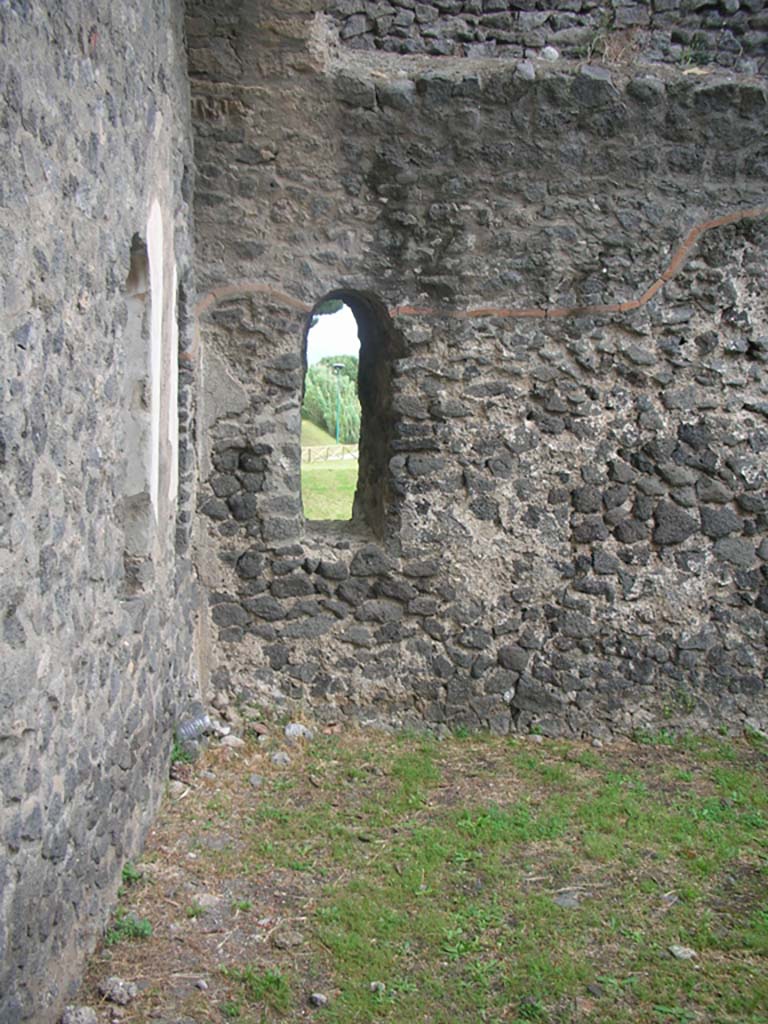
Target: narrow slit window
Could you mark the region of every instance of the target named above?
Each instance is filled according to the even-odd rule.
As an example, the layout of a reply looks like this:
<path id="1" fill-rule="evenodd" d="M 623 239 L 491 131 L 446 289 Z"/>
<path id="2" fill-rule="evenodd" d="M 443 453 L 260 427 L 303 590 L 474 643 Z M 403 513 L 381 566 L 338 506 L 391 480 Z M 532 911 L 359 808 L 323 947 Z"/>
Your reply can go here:
<path id="1" fill-rule="evenodd" d="M 142 589 L 151 575 L 151 554 L 154 535 L 154 518 L 151 496 L 151 414 L 150 335 L 151 305 L 149 256 L 146 243 L 138 234 L 132 238 L 129 271 L 125 286 L 125 294 L 127 315 L 124 335 L 125 367 L 123 382 L 124 465 L 122 503 L 123 523 L 125 534 L 124 562 L 127 582 L 131 589 Z"/>
<path id="2" fill-rule="evenodd" d="M 341 298 L 330 298 L 318 304 L 311 315 L 306 336 L 306 367 L 301 422 L 301 479 L 304 516 L 310 521 L 351 520 L 358 482 L 358 465 L 361 422 L 361 409 L 358 394 L 360 343 L 357 320 L 351 308 Z"/>

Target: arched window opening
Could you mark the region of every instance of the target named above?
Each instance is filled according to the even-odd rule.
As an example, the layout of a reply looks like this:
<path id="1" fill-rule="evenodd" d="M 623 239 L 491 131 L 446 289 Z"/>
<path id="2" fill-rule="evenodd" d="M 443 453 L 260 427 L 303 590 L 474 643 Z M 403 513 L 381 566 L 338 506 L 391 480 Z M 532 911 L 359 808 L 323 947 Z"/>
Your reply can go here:
<path id="1" fill-rule="evenodd" d="M 302 410 L 302 495 L 305 518 L 311 521 L 343 519 L 383 537 L 394 508 L 389 468 L 394 428 L 392 393 L 393 363 L 404 354 L 404 342 L 390 319 L 385 305 L 367 293 L 339 290 L 330 293 L 315 306 L 306 323 L 303 354 L 305 371 Z M 306 423 L 318 424 L 326 433 L 319 446 L 307 443 L 314 435 Z M 323 441 L 330 457 L 318 458 L 308 452 L 313 447 L 322 447 Z M 316 500 L 318 485 L 324 492 Z M 337 512 L 331 511 L 335 501 Z"/>
<path id="2" fill-rule="evenodd" d="M 309 520 L 351 520 L 358 479 L 358 453 L 361 413 L 358 395 L 358 381 L 360 345 L 357 322 L 350 307 L 340 299 L 330 299 L 315 306 L 306 334 L 304 390 L 302 405 L 302 498 L 305 518 Z"/>

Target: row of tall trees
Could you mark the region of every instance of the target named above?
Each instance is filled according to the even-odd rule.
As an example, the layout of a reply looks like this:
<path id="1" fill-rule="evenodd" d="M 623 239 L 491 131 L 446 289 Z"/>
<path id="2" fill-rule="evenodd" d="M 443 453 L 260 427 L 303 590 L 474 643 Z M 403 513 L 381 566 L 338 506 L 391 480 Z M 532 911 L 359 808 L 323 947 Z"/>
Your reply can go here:
<path id="1" fill-rule="evenodd" d="M 302 410 L 302 416 L 318 426 L 333 437 L 337 438 L 337 416 L 338 420 L 338 442 L 342 444 L 358 444 L 360 431 L 360 405 L 357 393 L 358 359 L 353 356 L 347 356 L 325 357 L 307 369 L 305 381 L 305 392 Z"/>

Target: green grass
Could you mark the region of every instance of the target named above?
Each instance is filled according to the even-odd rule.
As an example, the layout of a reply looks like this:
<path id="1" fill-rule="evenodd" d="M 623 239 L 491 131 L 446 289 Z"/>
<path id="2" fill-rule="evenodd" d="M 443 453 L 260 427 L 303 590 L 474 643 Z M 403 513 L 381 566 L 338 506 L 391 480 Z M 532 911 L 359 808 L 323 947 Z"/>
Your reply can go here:
<path id="1" fill-rule="evenodd" d="M 171 764 L 182 763 L 191 763 L 194 759 L 190 752 L 185 749 L 180 741 L 175 737 L 174 737 L 171 750 L 170 761 Z"/>
<path id="2" fill-rule="evenodd" d="M 346 460 L 302 464 L 302 494 L 305 518 L 309 520 L 350 520 L 352 513 L 352 507 L 358 474 L 358 464 L 356 460 Z"/>
<path id="3" fill-rule="evenodd" d="M 159 831 L 160 846 L 173 851 L 179 870 L 189 870 L 227 898 L 232 914 L 252 903 L 238 895 L 247 880 L 255 913 L 235 916 L 222 934 L 260 933 L 259 919 L 280 891 L 279 915 L 303 933 L 299 949 L 276 950 L 252 941 L 227 938 L 216 1004 L 224 1017 L 246 1021 L 304 1020 L 307 992 L 325 990 L 332 998 L 316 1016 L 327 1024 L 518 1024 L 527 1020 L 553 1024 L 762 1024 L 768 999 L 768 796 L 765 748 L 745 742 L 680 739 L 600 750 L 552 740 L 535 747 L 525 741 L 463 736 L 441 742 L 415 737 L 319 736 L 295 757 L 289 776 L 258 763 L 266 778 L 256 797 L 242 787 L 242 767 L 217 762 L 214 798 L 171 807 L 170 837 Z M 202 844 L 212 820 L 227 833 L 227 846 Z M 668 952 L 673 944 L 696 949 L 695 961 L 679 961 Z M 196 857 L 187 868 L 175 836 L 183 836 Z M 129 894 L 148 899 L 146 882 Z M 572 905 L 555 902 L 567 893 Z M 254 743 L 251 757 L 264 757 Z"/>
<path id="4" fill-rule="evenodd" d="M 251 1006 L 263 1005 L 281 1013 L 286 1012 L 291 1004 L 291 990 L 286 980 L 279 970 L 261 969 L 255 964 L 240 968 L 223 966 L 221 969 L 223 976 L 238 983 L 243 999 Z M 237 999 L 230 1002 L 239 1010 L 241 1001 Z"/>
<path id="5" fill-rule="evenodd" d="M 350 520 L 352 513 L 352 507 L 358 474 L 358 464 L 356 460 L 302 463 L 301 475 L 304 512 L 305 518 L 312 521 L 335 520 Z M 315 424 L 302 419 L 301 442 L 303 447 L 334 445 L 335 439 Z"/>
<path id="6" fill-rule="evenodd" d="M 136 884 L 142 879 L 143 873 L 135 867 L 131 861 L 126 861 L 122 868 L 122 881 L 125 886 Z"/>
<path id="7" fill-rule="evenodd" d="M 302 418 L 301 425 L 301 447 L 336 445 L 335 438 L 320 427 L 308 420 Z"/>
<path id="8" fill-rule="evenodd" d="M 272 835 L 271 856 L 280 859 L 283 842 L 293 849 L 300 829 L 312 833 L 325 817 L 324 835 L 303 845 L 309 863 L 334 860 L 346 867 L 344 883 L 330 883 L 316 912 L 315 931 L 320 956 L 326 950 L 341 993 L 324 1018 L 337 1024 L 383 1020 L 478 1021 L 577 1020 L 563 1009 L 609 968 L 618 980 L 591 1019 L 607 1023 L 628 1020 L 755 1021 L 761 998 L 768 998 L 768 972 L 755 969 L 748 990 L 739 995 L 740 962 L 713 962 L 710 979 L 666 954 L 669 944 L 694 945 L 703 963 L 708 951 L 736 948 L 763 957 L 768 913 L 759 905 L 743 920 L 725 923 L 707 906 L 718 880 L 743 859 L 759 859 L 765 877 L 766 837 L 762 830 L 768 799 L 760 776 L 744 769 L 717 768 L 707 774 L 707 793 L 691 792 L 685 767 L 678 790 L 662 801 L 648 772 L 597 765 L 590 751 L 583 768 L 578 762 L 521 750 L 518 765 L 535 786 L 521 786 L 502 800 L 483 799 L 455 807 L 429 803 L 443 776 L 441 749 L 421 742 L 393 749 L 385 770 L 387 783 L 358 802 L 357 843 L 344 840 L 348 810 L 331 811 L 326 805 L 318 821 L 282 806 L 280 837 Z M 576 911 L 555 905 L 551 891 L 566 887 L 575 874 L 585 895 Z M 732 971 L 729 1010 L 721 1002 L 721 988 Z M 673 888 L 683 896 L 666 912 L 663 896 Z M 378 979 L 386 988 L 371 991 L 370 982 Z"/>
<path id="9" fill-rule="evenodd" d="M 152 924 L 145 918 L 139 917 L 122 907 L 118 906 L 115 912 L 112 925 L 105 933 L 105 945 L 111 946 L 123 941 L 140 938 L 145 939 L 152 935 Z"/>

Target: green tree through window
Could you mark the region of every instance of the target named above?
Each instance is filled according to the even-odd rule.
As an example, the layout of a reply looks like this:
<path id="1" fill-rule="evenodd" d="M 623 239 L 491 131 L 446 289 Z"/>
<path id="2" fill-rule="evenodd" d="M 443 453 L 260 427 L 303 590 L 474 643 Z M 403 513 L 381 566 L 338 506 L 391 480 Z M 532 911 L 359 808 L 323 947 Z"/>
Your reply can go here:
<path id="1" fill-rule="evenodd" d="M 350 356 L 327 357 L 307 369 L 302 416 L 325 431 L 339 444 L 358 444 L 360 427 L 360 405 L 357 393 L 358 358 Z"/>
<path id="2" fill-rule="evenodd" d="M 308 329 L 306 357 L 308 366 L 305 377 L 302 410 L 302 492 L 305 516 L 309 520 L 351 519 L 353 502 L 358 480 L 357 449 L 342 446 L 357 446 L 360 438 L 361 409 L 358 397 L 359 347 L 356 321 L 349 307 L 340 300 L 332 299 L 319 304 L 313 312 Z"/>

